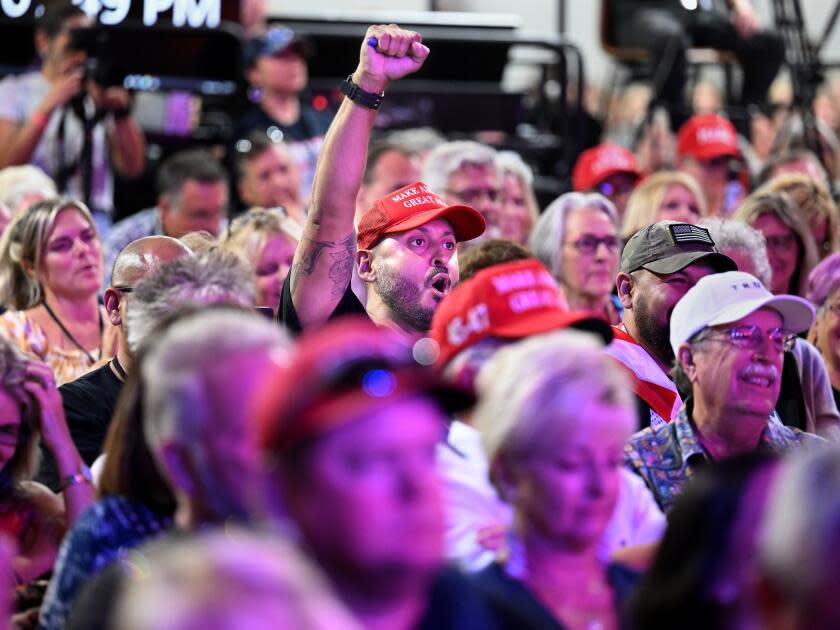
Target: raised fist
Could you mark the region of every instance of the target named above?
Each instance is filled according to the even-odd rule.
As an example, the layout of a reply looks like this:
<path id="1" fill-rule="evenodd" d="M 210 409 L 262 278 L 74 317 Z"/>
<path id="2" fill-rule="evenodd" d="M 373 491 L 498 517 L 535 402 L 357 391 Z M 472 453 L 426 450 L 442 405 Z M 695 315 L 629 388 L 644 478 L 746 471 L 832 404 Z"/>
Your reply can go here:
<path id="1" fill-rule="evenodd" d="M 396 80 L 413 73 L 421 68 L 430 51 L 422 42 L 422 36 L 416 32 L 403 29 L 394 24 L 373 26 L 369 27 L 362 43 L 359 64 L 353 76 L 353 81 L 364 90 L 375 93 L 381 93 L 390 81 Z M 375 47 L 371 45 L 371 38 L 375 38 L 378 43 Z"/>

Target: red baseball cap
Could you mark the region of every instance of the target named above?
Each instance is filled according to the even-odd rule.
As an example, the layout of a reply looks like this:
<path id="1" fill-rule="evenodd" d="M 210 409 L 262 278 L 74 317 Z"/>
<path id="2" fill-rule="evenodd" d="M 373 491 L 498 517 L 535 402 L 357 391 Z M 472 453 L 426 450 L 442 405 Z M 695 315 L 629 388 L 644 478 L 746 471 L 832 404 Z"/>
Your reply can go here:
<path id="1" fill-rule="evenodd" d="M 677 136 L 677 152 L 680 157 L 687 156 L 700 160 L 708 160 L 724 156 L 738 158 L 742 157 L 738 144 L 737 133 L 732 123 L 727 119 L 717 114 L 703 114 L 693 116 L 686 121 L 679 130 Z"/>
<path id="2" fill-rule="evenodd" d="M 265 453 L 278 455 L 360 418 L 376 407 L 391 404 L 400 397 L 421 394 L 437 402 L 445 412 L 454 413 L 468 409 L 475 401 L 471 394 L 443 380 L 438 371 L 415 360 L 413 346 L 395 332 L 374 326 L 368 319 L 351 317 L 339 319 L 301 337 L 287 363 L 265 378 L 263 391 L 256 396 L 253 416 L 260 445 Z"/>
<path id="3" fill-rule="evenodd" d="M 384 235 L 413 229 L 436 219 L 445 219 L 451 224 L 457 241 L 467 241 L 479 237 L 485 230 L 485 221 L 482 215 L 475 209 L 465 205 L 447 205 L 440 197 L 421 182 L 415 182 L 392 193 L 376 201 L 371 208 L 364 213 L 360 219 L 357 232 L 358 249 L 368 249 L 375 245 Z"/>
<path id="4" fill-rule="evenodd" d="M 581 153 L 573 168 L 572 179 L 574 191 L 581 192 L 591 190 L 608 177 L 620 173 L 627 173 L 639 178 L 641 173 L 633 153 L 623 147 L 613 144 L 605 143 L 600 144 Z"/>
<path id="5" fill-rule="evenodd" d="M 612 330 L 605 321 L 587 312 L 569 312 L 561 291 L 556 282 L 544 265 L 536 259 L 531 258 L 492 266 L 482 270 L 458 286 L 441 301 L 434 314 L 430 334 L 439 346 L 438 364 L 443 366 L 462 350 L 488 337 L 515 339 L 572 326 L 597 333 L 608 343 L 612 340 Z"/>

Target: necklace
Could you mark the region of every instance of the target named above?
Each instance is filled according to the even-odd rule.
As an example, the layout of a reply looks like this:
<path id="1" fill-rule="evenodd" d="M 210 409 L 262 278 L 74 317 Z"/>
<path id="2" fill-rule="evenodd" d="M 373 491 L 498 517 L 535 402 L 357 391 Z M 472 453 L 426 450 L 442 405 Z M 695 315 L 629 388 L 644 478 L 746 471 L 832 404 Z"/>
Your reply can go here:
<path id="1" fill-rule="evenodd" d="M 83 347 L 57 316 L 44 300 L 42 303 L 49 316 L 58 326 L 66 337 L 70 341 L 88 358 L 91 363 L 95 363 L 96 359 Z M 102 343 L 103 323 L 101 311 L 100 312 L 97 306 L 99 333 L 99 341 L 98 352 L 100 358 L 102 355 Z"/>
<path id="2" fill-rule="evenodd" d="M 124 383 L 126 379 L 126 373 L 117 356 L 115 355 L 111 362 L 111 364 L 119 379 Z"/>

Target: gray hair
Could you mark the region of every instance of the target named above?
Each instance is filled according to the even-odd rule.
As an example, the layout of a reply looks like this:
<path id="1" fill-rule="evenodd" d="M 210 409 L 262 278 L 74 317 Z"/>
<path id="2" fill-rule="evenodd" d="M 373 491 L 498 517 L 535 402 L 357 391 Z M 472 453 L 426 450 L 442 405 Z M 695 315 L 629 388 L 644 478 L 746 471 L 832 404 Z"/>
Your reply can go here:
<path id="1" fill-rule="evenodd" d="M 835 564 L 840 538 L 840 450 L 835 446 L 825 446 L 819 449 L 796 453 L 783 463 L 768 501 L 763 524 L 758 539 L 758 559 L 762 572 L 779 586 L 782 591 L 801 601 L 806 600 L 829 580 L 836 581 L 837 569 Z"/>
<path id="2" fill-rule="evenodd" d="M 246 262 L 233 253 L 213 250 L 199 256 L 179 259 L 161 266 L 158 271 L 137 284 L 127 303 L 126 314 L 126 331 L 128 344 L 131 352 L 136 353 L 159 325 L 177 312 L 189 307 L 221 303 L 248 307 L 253 306 L 255 298 L 255 287 L 253 273 Z"/>
<path id="3" fill-rule="evenodd" d="M 58 193 L 54 182 L 43 170 L 36 166 L 28 165 L 12 166 L 0 170 L 0 202 L 12 211 L 16 210 L 25 196 L 33 193 L 37 193 L 45 197 L 56 197 Z"/>
<path id="4" fill-rule="evenodd" d="M 263 624 L 267 615 L 284 626 L 310 630 L 361 630 L 361 626 L 337 598 L 317 565 L 279 532 L 252 531 L 239 526 L 228 526 L 201 531 L 190 536 L 165 537 L 144 547 L 137 557 L 142 557 L 144 579 L 126 579 L 117 599 L 111 626 L 123 630 L 186 630 L 194 628 L 219 628 L 270 627 Z M 122 561 L 129 564 L 127 575 L 134 576 L 131 557 Z"/>
<path id="5" fill-rule="evenodd" d="M 560 279 L 563 273 L 560 253 L 565 235 L 565 224 L 568 213 L 579 208 L 590 207 L 600 210 L 607 215 L 618 230 L 618 214 L 614 205 L 610 200 L 598 193 L 586 193 L 572 192 L 560 196 L 549 205 L 539 218 L 531 233 L 528 244 L 529 248 L 534 254 L 551 272 L 555 278 Z"/>
<path id="6" fill-rule="evenodd" d="M 420 153 L 432 150 L 442 144 L 446 143 L 446 138 L 438 131 L 431 127 L 421 127 L 394 131 L 387 134 L 388 142 L 405 148 L 406 152 L 415 153 Z"/>
<path id="7" fill-rule="evenodd" d="M 481 433 L 483 445 L 491 464 L 501 457 L 521 461 L 528 459 L 536 452 L 552 446 L 545 441 L 551 436 L 567 430 L 580 421 L 579 411 L 583 402 L 595 400 L 631 410 L 635 414 L 635 405 L 627 376 L 622 368 L 603 351 L 603 345 L 594 335 L 578 331 L 565 330 L 542 335 L 537 335 L 498 350 L 482 368 L 476 380 L 479 402 L 474 412 L 475 425 Z M 635 422 L 627 428 L 628 438 L 635 426 Z"/>
<path id="8" fill-rule="evenodd" d="M 772 279 L 772 271 L 766 249 L 766 240 L 763 234 L 744 221 L 732 219 L 726 220 L 714 217 L 699 220 L 698 225 L 707 228 L 718 250 L 725 254 L 729 251 L 737 251 L 749 257 L 753 265 L 753 273 L 765 286 L 769 286 Z"/>
<path id="9" fill-rule="evenodd" d="M 490 166 L 499 174 L 496 164 L 496 152 L 493 148 L 474 141 L 454 141 L 442 144 L 434 148 L 425 159 L 422 177 L 424 183 L 432 190 L 446 197 L 445 192 L 448 188 L 448 181 L 450 176 L 465 165 Z"/>
<path id="10" fill-rule="evenodd" d="M 161 444 L 174 439 L 184 443 L 190 443 L 210 429 L 206 423 L 213 417 L 207 395 L 209 388 L 214 386 L 210 381 L 210 371 L 223 365 L 230 357 L 250 352 L 267 352 L 279 363 L 283 362 L 290 346 L 289 339 L 280 327 L 254 312 L 218 308 L 189 315 L 171 325 L 162 336 L 154 340 L 141 367 L 141 375 L 144 388 L 144 433 L 148 446 L 153 453 L 159 453 Z"/>

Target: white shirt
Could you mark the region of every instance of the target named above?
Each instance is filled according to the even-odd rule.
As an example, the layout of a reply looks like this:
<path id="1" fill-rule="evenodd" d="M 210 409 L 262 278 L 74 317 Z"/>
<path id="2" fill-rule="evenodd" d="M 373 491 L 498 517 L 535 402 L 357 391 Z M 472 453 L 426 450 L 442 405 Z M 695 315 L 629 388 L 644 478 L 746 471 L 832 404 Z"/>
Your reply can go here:
<path id="1" fill-rule="evenodd" d="M 495 554 L 479 545 L 477 537 L 480 530 L 491 525 L 513 525 L 512 507 L 501 500 L 489 480 L 487 459 L 481 446 L 480 433 L 474 428 L 456 420 L 451 423 L 446 444 L 439 444 L 437 454 L 438 470 L 444 483 L 445 493 L 445 510 L 447 523 L 446 540 L 447 557 L 457 562 L 465 571 L 478 571 L 495 559 Z M 622 466 L 620 492 L 612 517 L 598 546 L 598 557 L 605 562 L 620 548 L 659 541 L 664 532 L 666 520 L 643 480 Z"/>

